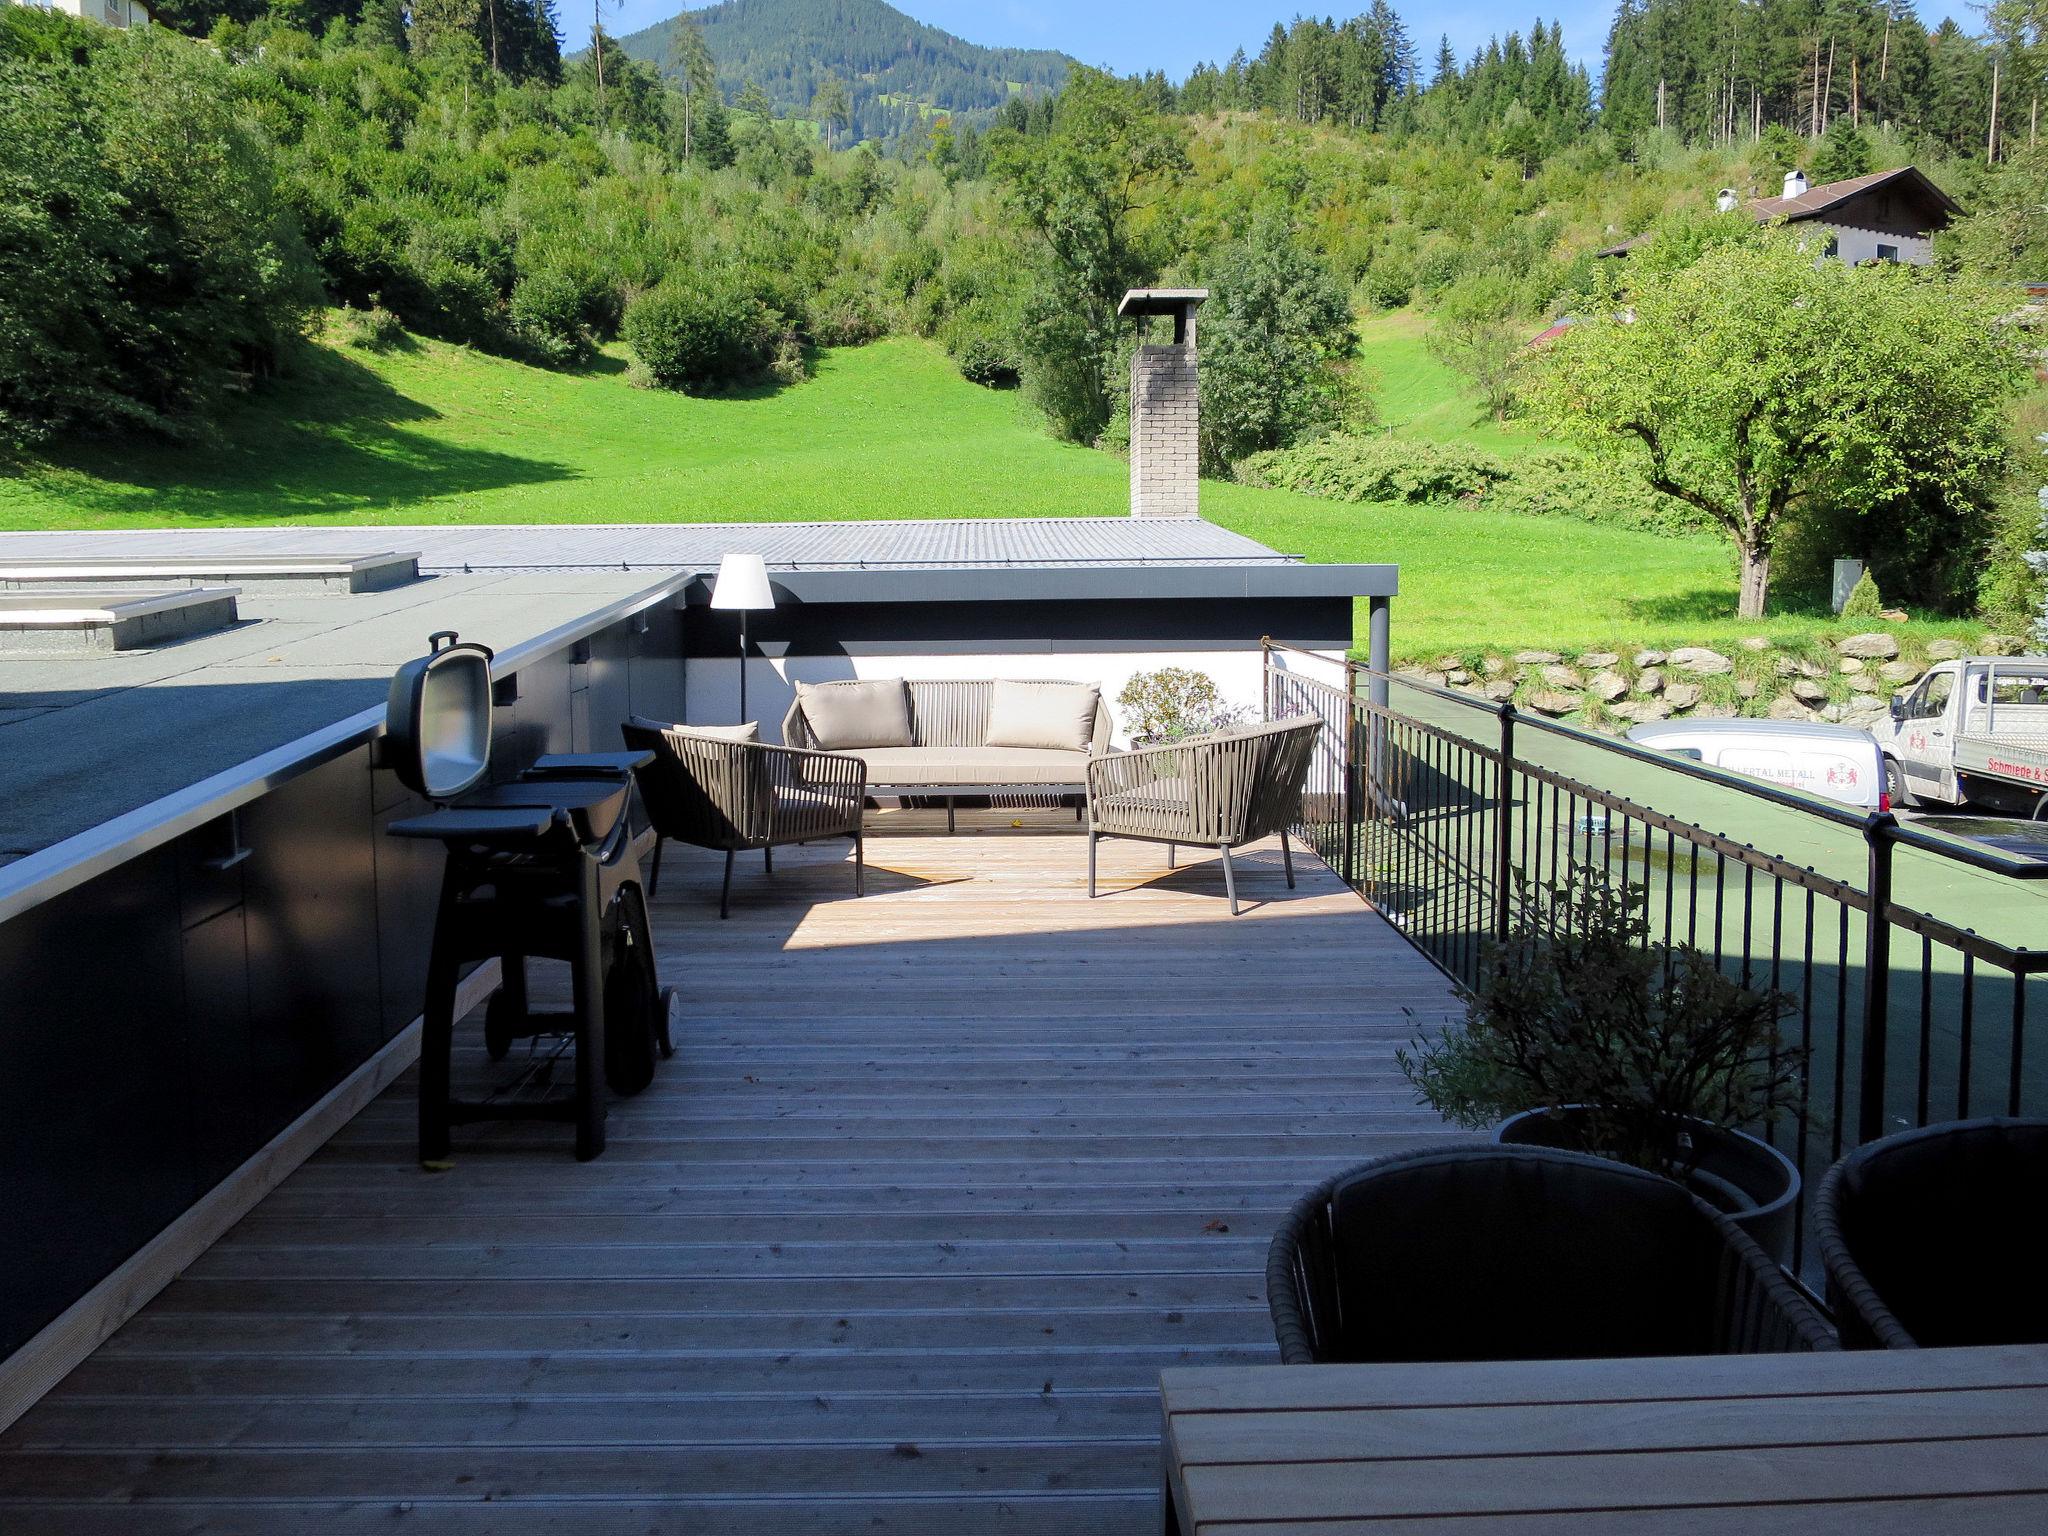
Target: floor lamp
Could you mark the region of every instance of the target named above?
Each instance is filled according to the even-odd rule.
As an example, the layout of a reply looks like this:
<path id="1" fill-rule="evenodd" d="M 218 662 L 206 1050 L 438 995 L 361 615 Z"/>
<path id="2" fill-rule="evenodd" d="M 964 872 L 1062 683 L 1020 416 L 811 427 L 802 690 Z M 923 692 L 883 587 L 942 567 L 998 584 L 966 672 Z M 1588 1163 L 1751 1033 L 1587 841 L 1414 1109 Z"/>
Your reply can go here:
<path id="1" fill-rule="evenodd" d="M 746 700 L 746 663 L 748 652 L 748 613 L 755 609 L 768 610 L 776 606 L 763 559 L 759 554 L 735 551 L 723 555 L 714 583 L 710 604 L 713 609 L 737 610 L 740 614 L 739 721 L 744 724 L 747 719 Z"/>

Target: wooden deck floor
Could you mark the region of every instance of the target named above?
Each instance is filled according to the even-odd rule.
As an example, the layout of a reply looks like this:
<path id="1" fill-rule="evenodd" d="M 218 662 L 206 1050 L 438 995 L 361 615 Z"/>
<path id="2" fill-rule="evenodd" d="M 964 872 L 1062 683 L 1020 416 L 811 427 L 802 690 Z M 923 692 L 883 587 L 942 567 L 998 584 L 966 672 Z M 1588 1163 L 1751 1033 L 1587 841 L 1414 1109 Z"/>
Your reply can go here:
<path id="1" fill-rule="evenodd" d="M 729 923 L 716 920 L 716 860 L 671 854 L 655 916 L 665 978 L 683 987 L 692 1017 L 649 1092 L 613 1106 L 608 1154 L 579 1167 L 561 1126 L 460 1131 L 451 1170 L 415 1165 L 410 1076 L 392 1088 L 0 1440 L 0 1530 L 25 1536 L 326 1533 L 935 1532 L 1149 1533 L 1157 1529 L 1161 1367 L 1272 1360 L 1261 1273 L 1270 1230 L 1297 1192 L 1338 1166 L 1444 1134 L 1394 1070 L 1393 1048 L 1454 1009 L 1441 977 L 1310 856 L 1287 892 L 1275 847 L 1244 860 L 1245 916 L 1230 918 L 1212 857 L 1168 873 L 1155 846 L 1104 844 L 1105 896 L 1085 900 L 1083 843 L 1058 816 L 968 815 L 950 840 L 909 812 L 877 817 L 866 900 L 855 901 L 842 849 L 787 850 L 770 879 L 744 861 Z"/>

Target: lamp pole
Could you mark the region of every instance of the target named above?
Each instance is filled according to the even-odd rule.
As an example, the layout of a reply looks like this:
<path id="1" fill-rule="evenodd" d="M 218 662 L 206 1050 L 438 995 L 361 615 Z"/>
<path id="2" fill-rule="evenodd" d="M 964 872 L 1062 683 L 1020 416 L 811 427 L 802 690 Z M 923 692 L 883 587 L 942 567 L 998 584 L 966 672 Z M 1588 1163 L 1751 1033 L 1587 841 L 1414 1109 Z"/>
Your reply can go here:
<path id="1" fill-rule="evenodd" d="M 748 622 L 750 609 L 741 609 L 739 651 L 739 707 L 738 722 L 744 724 L 747 719 L 747 679 L 746 668 L 748 652 Z"/>

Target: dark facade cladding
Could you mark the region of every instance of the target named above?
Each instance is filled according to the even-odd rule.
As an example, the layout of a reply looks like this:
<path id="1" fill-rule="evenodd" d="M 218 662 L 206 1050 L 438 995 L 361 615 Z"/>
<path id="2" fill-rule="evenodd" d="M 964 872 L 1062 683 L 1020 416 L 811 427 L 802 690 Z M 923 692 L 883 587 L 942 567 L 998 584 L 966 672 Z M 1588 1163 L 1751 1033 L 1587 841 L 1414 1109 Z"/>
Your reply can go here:
<path id="1" fill-rule="evenodd" d="M 0 1357 L 20 1347 L 356 1070 L 419 1015 L 442 852 L 383 835 L 387 824 L 425 808 L 374 761 L 379 711 L 303 739 L 324 742 L 238 797 L 171 796 L 0 872 L 0 1061 L 0 1255 Z M 1392 569 L 1283 566 L 775 573 L 779 607 L 751 616 L 758 653 L 772 659 L 831 655 L 1246 650 L 1267 633 L 1319 647 L 1347 648 L 1354 633 L 1354 595 L 1370 595 L 1382 631 Z M 500 654 L 494 772 L 506 778 L 546 751 L 613 749 L 628 714 L 685 719 L 685 659 L 732 655 L 735 616 L 705 609 L 710 583 L 683 577 Z M 68 873 L 35 870 L 81 842 L 95 845 Z"/>
<path id="2" fill-rule="evenodd" d="M 0 1060 L 0 1188 L 0 1356 L 19 1347 L 400 1033 L 419 1013 L 440 873 L 440 848 L 384 836 L 388 823 L 427 808 L 373 760 L 367 738 L 238 808 L 0 923 Z M 508 774 L 544 752 L 612 748 L 627 714 L 681 715 L 680 617 L 665 605 L 523 663 L 500 695 L 495 725 L 499 771 Z"/>

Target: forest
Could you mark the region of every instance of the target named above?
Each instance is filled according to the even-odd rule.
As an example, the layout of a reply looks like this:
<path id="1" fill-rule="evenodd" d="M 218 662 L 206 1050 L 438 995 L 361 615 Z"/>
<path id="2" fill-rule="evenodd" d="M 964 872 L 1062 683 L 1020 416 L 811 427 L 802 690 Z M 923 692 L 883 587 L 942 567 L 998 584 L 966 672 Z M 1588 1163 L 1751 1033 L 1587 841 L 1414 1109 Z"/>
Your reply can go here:
<path id="1" fill-rule="evenodd" d="M 2048 154 L 2029 145 L 2024 114 L 1995 142 L 1971 142 L 1967 111 L 1942 105 L 1941 40 L 1904 11 L 1668 0 L 1616 16 L 1604 99 L 1549 21 L 1458 60 L 1440 45 L 1433 67 L 1385 0 L 1347 21 L 1277 25 L 1261 50 L 1177 82 L 1068 67 L 1059 90 L 1016 88 L 984 116 L 931 114 L 883 142 L 858 127 L 850 39 L 821 36 L 809 117 L 794 114 L 711 52 L 712 30 L 679 18 L 652 63 L 607 37 L 565 59 L 549 0 L 365 0 L 183 0 L 176 24 L 131 37 L 14 5 L 0 12 L 0 452 L 130 430 L 204 442 L 217 411 L 283 369 L 323 306 L 366 346 L 396 344 L 408 331 L 567 370 L 621 347 L 644 383 L 701 394 L 801 380 L 818 350 L 898 334 L 936 339 L 975 383 L 1024 389 L 1055 436 L 1115 450 L 1123 444 L 1126 331 L 1111 320 L 1123 288 L 1158 281 L 1206 284 L 1203 455 L 1210 474 L 1317 441 L 1337 443 L 1346 474 L 1388 484 L 1451 485 L 1405 446 L 1376 445 L 1375 373 L 1356 347 L 1360 317 L 1408 308 L 1428 316 L 1430 348 L 1471 383 L 1476 415 L 1533 420 L 1527 338 L 1559 316 L 1618 308 L 1616 285 L 1672 273 L 1737 228 L 1710 217 L 1714 188 L 1769 190 L 1795 164 L 1819 179 L 1916 162 L 1970 210 L 1940 246 L 1945 283 L 2010 282 L 2048 269 Z M 1969 406 L 1967 466 L 1937 485 L 1900 470 L 1857 504 L 1917 530 L 1880 578 L 1936 607 L 2029 603 L 2030 493 L 1981 451 L 1983 411 L 2010 409 L 2003 382 Z M 1502 504 L 1642 526 L 1697 526 L 1692 510 L 1647 492 L 1602 455 L 1577 451 L 1533 476 L 1474 469 Z M 1999 13 L 1954 78 L 2000 75 L 2002 115 L 2040 75 L 2033 22 Z M 1855 465 L 1836 486 L 1802 489 L 1775 566 L 1784 591 L 1802 582 L 1799 529 L 1868 542 L 1841 522 Z M 1594 252 L 1649 229 L 1659 242 L 1625 274 Z M 1913 294 L 1861 279 L 1846 303 L 1907 305 Z"/>

